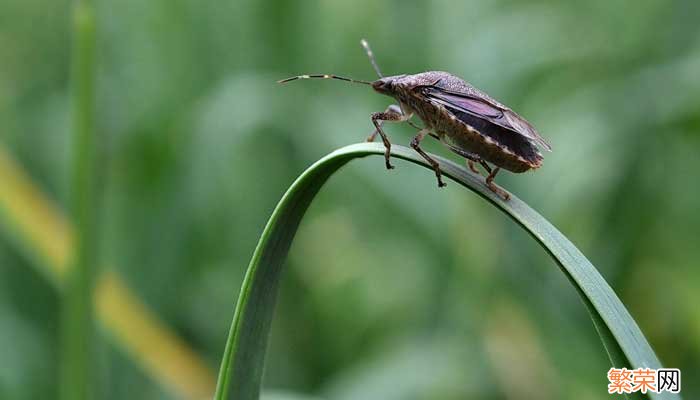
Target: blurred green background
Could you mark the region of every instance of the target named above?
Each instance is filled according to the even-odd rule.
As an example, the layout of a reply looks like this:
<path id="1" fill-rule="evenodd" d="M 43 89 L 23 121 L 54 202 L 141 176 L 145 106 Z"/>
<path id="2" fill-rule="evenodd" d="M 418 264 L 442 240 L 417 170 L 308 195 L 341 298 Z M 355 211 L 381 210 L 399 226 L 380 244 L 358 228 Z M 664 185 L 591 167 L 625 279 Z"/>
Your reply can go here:
<path id="1" fill-rule="evenodd" d="M 522 175 L 501 174 L 498 181 L 549 219 L 583 251 L 617 291 L 665 365 L 682 369 L 682 394 L 688 399 L 700 396 L 700 94 L 700 1 L 432 1 L 353 2 L 248 0 L 226 1 L 97 1 L 98 58 L 96 114 L 101 187 L 101 258 L 214 372 L 218 367 L 241 281 L 261 229 L 286 188 L 309 164 L 338 147 L 363 140 L 370 131 L 369 113 L 382 110 L 392 101 L 365 88 L 334 81 L 303 81 L 279 87 L 274 80 L 302 73 L 333 73 L 373 80 L 374 73 L 358 43 L 367 37 L 385 75 L 444 69 L 460 76 L 505 103 L 532 122 L 554 147 L 540 170 Z M 333 399 L 606 398 L 608 361 L 582 302 L 553 262 L 518 227 L 480 199 L 453 183 L 438 191 L 432 172 L 396 160 L 397 169 L 387 172 L 380 157 L 352 163 L 330 181 L 308 213 L 291 250 L 267 358 L 266 388 Z M 70 149 L 70 3 L 66 1 L 0 0 L 0 144 L 59 208 L 67 210 Z M 31 245 L 16 239 L 7 210 L 0 208 L 0 393 L 0 399 L 53 398 L 58 371 L 59 294 L 33 260 Z M 162 385 L 133 353 L 122 352 L 108 330 L 102 330 L 104 341 L 97 353 L 99 399 L 187 398 L 176 389 Z M 406 125 L 388 125 L 387 130 L 394 143 L 407 145 L 414 131 Z M 426 143 L 427 150 L 452 157 L 438 143 Z"/>

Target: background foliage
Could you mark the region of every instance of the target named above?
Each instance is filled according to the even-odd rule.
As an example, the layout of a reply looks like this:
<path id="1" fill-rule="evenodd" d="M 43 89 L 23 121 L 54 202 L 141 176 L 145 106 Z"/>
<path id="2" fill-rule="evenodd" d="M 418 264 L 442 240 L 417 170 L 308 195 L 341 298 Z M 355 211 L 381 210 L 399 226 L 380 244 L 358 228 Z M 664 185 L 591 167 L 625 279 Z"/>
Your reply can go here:
<path id="1" fill-rule="evenodd" d="M 101 220 L 103 257 L 145 303 L 215 369 L 219 361 L 241 279 L 261 229 L 285 189 L 304 168 L 334 148 L 363 139 L 370 130 L 369 113 L 383 110 L 390 99 L 338 82 L 306 82 L 280 87 L 274 80 L 301 72 L 333 72 L 369 80 L 374 74 L 358 43 L 362 36 L 369 40 L 385 73 L 408 73 L 439 68 L 460 75 L 529 118 L 554 145 L 542 169 L 532 174 L 499 176 L 499 181 L 547 217 L 589 257 L 617 291 L 666 366 L 682 368 L 685 398 L 700 394 L 700 270 L 698 266 L 700 135 L 700 3 L 689 1 L 558 2 L 554 1 L 413 2 L 161 1 L 143 1 L 97 2 L 98 51 L 97 112 L 103 194 Z M 607 359 L 582 304 L 552 262 L 516 227 L 480 200 L 453 185 L 438 191 L 432 173 L 401 162 L 389 173 L 378 158 L 352 164 L 329 183 L 311 209 L 292 248 L 269 351 L 266 387 L 332 398 L 516 398 L 605 397 Z M 60 208 L 67 208 L 69 165 L 69 3 L 1 0 L 0 15 L 0 143 Z M 57 373 L 58 294 L 3 225 L 0 250 L 0 398 L 27 399 L 53 393 Z M 178 392 L 159 385 L 137 362 L 138 357 L 106 344 L 99 351 L 101 398 L 178 398 Z M 412 128 L 391 125 L 388 130 L 395 143 L 409 143 Z M 449 155 L 436 143 L 427 149 Z"/>

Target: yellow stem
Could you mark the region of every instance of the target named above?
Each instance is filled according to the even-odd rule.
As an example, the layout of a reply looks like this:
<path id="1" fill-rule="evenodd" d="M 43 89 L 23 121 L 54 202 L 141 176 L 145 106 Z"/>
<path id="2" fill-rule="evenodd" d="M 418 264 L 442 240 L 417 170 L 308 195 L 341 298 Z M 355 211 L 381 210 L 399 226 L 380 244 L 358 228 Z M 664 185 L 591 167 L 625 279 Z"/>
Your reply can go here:
<path id="1" fill-rule="evenodd" d="M 180 397 L 190 399 L 212 398 L 215 382 L 214 374 L 198 355 L 193 351 L 130 291 L 111 267 L 105 266 L 97 280 L 94 299 L 96 318 L 106 330 L 117 346 L 130 355 L 145 371 L 162 385 Z M 45 197 L 4 148 L 0 147 L 0 225 L 33 260 L 36 266 L 59 290 L 66 275 L 72 244 L 72 228 L 57 206 Z"/>

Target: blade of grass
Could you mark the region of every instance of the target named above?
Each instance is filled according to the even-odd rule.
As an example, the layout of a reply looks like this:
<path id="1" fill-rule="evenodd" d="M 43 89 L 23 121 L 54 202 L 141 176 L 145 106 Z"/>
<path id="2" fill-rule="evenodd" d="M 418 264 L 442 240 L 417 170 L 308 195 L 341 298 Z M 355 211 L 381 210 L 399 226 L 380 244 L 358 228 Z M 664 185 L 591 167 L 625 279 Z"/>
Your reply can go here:
<path id="1" fill-rule="evenodd" d="M 108 338 L 142 368 L 145 373 L 154 379 L 176 397 L 186 399 L 197 399 L 210 398 L 214 390 L 215 382 L 213 373 L 199 356 L 146 306 L 126 285 L 110 265 L 105 265 L 96 283 L 93 300 L 96 316 Z M 73 244 L 73 228 L 58 208 L 39 190 L 11 156 L 0 145 L 0 229 L 30 260 L 32 265 L 52 283 L 56 289 L 62 290 L 69 269 L 73 267 L 68 261 Z"/>
<path id="2" fill-rule="evenodd" d="M 69 272 L 65 283 L 67 289 L 63 292 L 61 316 L 61 354 L 59 374 L 59 397 L 65 400 L 85 400 L 93 397 L 91 384 L 98 375 L 91 373 L 92 349 L 96 337 L 93 329 L 92 312 L 92 293 L 97 255 L 96 230 L 96 201 L 94 112 L 95 46 L 95 20 L 92 6 L 88 0 L 79 0 L 74 3 L 73 12 L 72 85 L 73 117 L 73 159 L 71 189 L 72 212 L 77 226 L 74 250 L 72 254 L 73 267 Z"/>
<path id="3" fill-rule="evenodd" d="M 302 217 L 313 199 L 328 178 L 349 161 L 371 155 L 383 155 L 384 149 L 381 144 L 363 143 L 348 146 L 334 151 L 311 166 L 294 182 L 277 205 L 264 230 L 253 255 L 240 292 L 220 368 L 215 399 L 256 400 L 259 396 L 267 344 L 280 277 L 287 254 Z M 570 241 L 545 219 L 512 194 L 510 201 L 503 201 L 486 187 L 482 178 L 472 173 L 465 168 L 441 157 L 432 155 L 440 164 L 444 175 L 474 192 L 505 213 L 534 238 L 551 256 L 578 292 L 590 314 L 613 366 L 639 368 L 660 368 L 661 364 L 636 323 L 612 289 L 596 269 Z M 392 146 L 392 156 L 429 168 L 426 162 L 412 150 L 399 146 Z M 652 399 L 679 399 L 680 395 L 667 393 L 660 394 L 650 393 Z"/>

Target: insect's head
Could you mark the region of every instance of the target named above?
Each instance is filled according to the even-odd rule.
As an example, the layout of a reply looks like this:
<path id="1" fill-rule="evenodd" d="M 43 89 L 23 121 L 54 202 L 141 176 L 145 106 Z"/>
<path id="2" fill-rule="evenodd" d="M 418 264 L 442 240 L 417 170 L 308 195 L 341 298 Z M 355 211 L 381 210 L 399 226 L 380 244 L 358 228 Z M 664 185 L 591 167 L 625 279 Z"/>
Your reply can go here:
<path id="1" fill-rule="evenodd" d="M 393 77 L 384 77 L 372 82 L 373 89 L 379 93 L 388 95 L 392 93 L 394 84 L 394 80 Z"/>
<path id="2" fill-rule="evenodd" d="M 372 86 L 375 91 L 379 93 L 391 96 L 396 93 L 396 87 L 399 82 L 405 75 L 399 75 L 397 76 L 384 77 L 372 82 Z"/>

